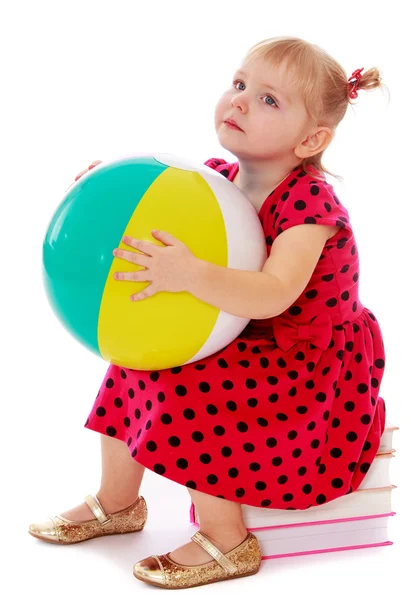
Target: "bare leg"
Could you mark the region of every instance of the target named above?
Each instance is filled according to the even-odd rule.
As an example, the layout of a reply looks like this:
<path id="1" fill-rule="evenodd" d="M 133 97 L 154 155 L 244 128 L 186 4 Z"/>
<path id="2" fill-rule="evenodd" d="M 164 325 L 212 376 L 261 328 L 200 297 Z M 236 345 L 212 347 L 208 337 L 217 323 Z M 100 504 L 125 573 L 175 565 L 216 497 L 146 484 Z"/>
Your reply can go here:
<path id="1" fill-rule="evenodd" d="M 191 498 L 195 505 L 199 516 L 200 526 L 200 532 L 209 538 L 212 542 L 223 554 L 238 546 L 244 540 L 248 533 L 243 520 L 241 504 L 216 497 L 188 488 Z M 186 565 L 196 565 L 206 563 L 212 560 L 209 554 L 195 542 L 191 541 L 189 543 L 182 546 L 170 553 L 170 558 L 176 562 Z"/>
<path id="2" fill-rule="evenodd" d="M 120 511 L 134 503 L 138 499 L 141 482 L 146 468 L 134 460 L 130 455 L 128 446 L 122 441 L 107 435 L 101 434 L 101 444 L 102 470 L 100 487 L 99 491 L 95 493 L 107 514 Z M 96 518 L 87 504 L 84 502 L 76 507 L 60 514 L 70 520 L 84 521 Z"/>

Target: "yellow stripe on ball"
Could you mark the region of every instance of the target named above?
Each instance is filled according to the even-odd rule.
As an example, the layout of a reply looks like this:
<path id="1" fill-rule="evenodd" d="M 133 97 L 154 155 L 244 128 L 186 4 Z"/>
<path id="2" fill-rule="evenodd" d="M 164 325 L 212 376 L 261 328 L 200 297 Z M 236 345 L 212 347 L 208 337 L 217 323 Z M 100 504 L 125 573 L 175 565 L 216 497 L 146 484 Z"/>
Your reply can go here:
<path id="1" fill-rule="evenodd" d="M 176 364 L 184 364 L 197 354 L 213 332 L 220 310 L 200 300 L 187 292 L 172 293 L 161 292 L 135 303 L 130 300 L 130 296 L 143 290 L 149 283 L 141 282 L 115 281 L 114 272 L 141 270 L 139 266 L 114 257 L 104 290 L 101 303 L 98 326 L 98 341 L 101 354 L 104 359 L 123 367 L 132 368 L 137 364 L 144 370 L 164 369 Z M 223 217 L 219 203 L 211 188 L 199 173 L 169 167 L 151 185 L 140 200 L 118 244 L 119 248 L 130 250 L 121 240 L 124 235 L 162 245 L 151 236 L 151 230 L 158 229 L 170 233 L 187 245 L 196 257 L 221 266 L 227 266 L 228 256 L 227 236 Z"/>

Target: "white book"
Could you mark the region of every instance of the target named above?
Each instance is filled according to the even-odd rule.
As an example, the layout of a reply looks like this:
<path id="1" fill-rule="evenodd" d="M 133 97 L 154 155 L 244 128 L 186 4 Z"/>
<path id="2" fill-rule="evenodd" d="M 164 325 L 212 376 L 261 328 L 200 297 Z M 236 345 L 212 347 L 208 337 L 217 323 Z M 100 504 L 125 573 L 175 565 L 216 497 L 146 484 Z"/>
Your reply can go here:
<path id="1" fill-rule="evenodd" d="M 382 488 L 358 490 L 352 493 L 318 506 L 311 507 L 305 510 L 287 510 L 263 508 L 247 505 L 242 505 L 243 520 L 247 529 L 251 529 L 293 524 L 303 524 L 350 518 L 392 514 L 392 491 L 397 486 L 391 485 Z M 189 517 L 191 522 L 198 525 L 199 521 L 197 512 L 194 507 Z"/>
<path id="2" fill-rule="evenodd" d="M 384 431 L 381 437 L 379 451 L 378 449 L 378 454 L 395 451 L 393 447 L 393 435 L 394 431 L 399 430 L 399 428 L 386 420 L 385 427 Z"/>
<path id="3" fill-rule="evenodd" d="M 354 492 L 324 504 L 303 510 L 290 511 L 278 509 L 269 509 L 243 505 L 243 517 L 246 528 L 256 528 L 279 525 L 311 523 L 321 521 L 326 521 L 367 516 L 386 515 L 392 513 L 392 490 L 397 486 L 389 486 L 384 488 L 358 490 Z"/>
<path id="4" fill-rule="evenodd" d="M 304 526 L 282 526 L 253 531 L 257 538 L 260 546 L 263 560 L 275 558 L 281 558 L 314 553 L 356 549 L 370 547 L 392 545 L 388 538 L 388 522 L 389 516 L 387 516 L 335 521 L 330 523 L 321 523 Z"/>
<path id="5" fill-rule="evenodd" d="M 376 456 L 358 489 L 382 488 L 391 485 L 390 474 L 389 468 L 390 470 L 391 459 L 396 457 L 393 453 L 389 453 L 385 454 L 380 454 Z"/>

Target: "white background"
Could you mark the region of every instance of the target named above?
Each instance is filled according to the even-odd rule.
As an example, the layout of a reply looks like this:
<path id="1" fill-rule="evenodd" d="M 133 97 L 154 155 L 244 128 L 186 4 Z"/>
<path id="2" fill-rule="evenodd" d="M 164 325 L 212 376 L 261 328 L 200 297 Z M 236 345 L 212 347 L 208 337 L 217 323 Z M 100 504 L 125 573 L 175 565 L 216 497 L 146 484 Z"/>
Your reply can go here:
<path id="1" fill-rule="evenodd" d="M 83 427 L 108 365 L 78 344 L 57 321 L 44 293 L 41 277 L 42 243 L 48 223 L 70 182 L 95 159 L 105 160 L 129 152 L 169 152 L 204 162 L 212 156 L 236 160 L 219 145 L 214 128 L 214 107 L 250 46 L 264 38 L 282 35 L 299 36 L 322 47 L 338 60 L 349 77 L 356 68 L 378 66 L 392 97 L 383 91 L 362 92 L 347 113 L 323 159 L 329 170 L 344 177 L 343 184 L 327 176 L 351 216 L 361 263 L 361 302 L 374 312 L 383 330 L 386 352 L 386 369 L 380 393 L 386 399 L 388 419 L 401 428 L 393 435 L 397 455 L 392 466 L 392 480 L 398 487 L 393 496 L 397 516 L 391 519 L 391 547 L 264 562 L 257 576 L 190 590 L 192 594 L 259 593 L 268 597 L 359 598 L 366 593 L 375 598 L 406 597 L 395 587 L 408 546 L 409 523 L 410 355 L 409 260 L 410 256 L 409 117 L 410 112 L 409 33 L 402 2 L 309 2 L 169 1 L 15 1 L 3 4 L 0 14 L 1 86 L 0 137 L 1 201 L 1 321 L 2 361 L 1 386 L 2 416 L 1 441 L 2 503 L 0 544 L 9 561 L 6 574 L 3 561 L 0 588 L 8 587 L 8 597 L 41 596 L 44 600 L 92 594 L 102 599 L 160 592 L 132 577 L 132 564 L 149 554 L 167 552 L 188 541 L 195 530 L 188 522 L 189 496 L 185 488 L 147 470 L 141 490 L 149 505 L 149 522 L 141 534 L 108 537 L 66 547 L 46 544 L 27 535 L 28 524 L 40 517 L 61 512 L 83 501 L 85 494 L 97 492 L 100 482 L 100 435 Z"/>

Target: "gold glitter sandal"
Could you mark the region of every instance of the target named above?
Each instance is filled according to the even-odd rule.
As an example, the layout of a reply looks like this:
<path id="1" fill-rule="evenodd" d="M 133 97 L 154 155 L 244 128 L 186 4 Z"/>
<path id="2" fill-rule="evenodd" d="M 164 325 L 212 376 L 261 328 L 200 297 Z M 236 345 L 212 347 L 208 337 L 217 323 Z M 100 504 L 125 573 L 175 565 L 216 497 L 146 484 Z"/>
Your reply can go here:
<path id="1" fill-rule="evenodd" d="M 135 532 L 143 529 L 147 520 L 147 507 L 145 499 L 141 496 L 130 506 L 120 511 L 107 515 L 97 497 L 91 494 L 85 497 L 85 501 L 97 518 L 86 521 L 72 521 L 61 516 L 49 517 L 42 521 L 30 524 L 28 532 L 33 536 L 44 541 L 60 544 L 69 544 L 81 542 L 89 539 L 102 536 Z"/>
<path id="2" fill-rule="evenodd" d="M 204 535 L 197 531 L 191 538 L 207 551 L 214 560 L 200 565 L 192 566 L 181 565 L 169 558 L 169 553 L 161 555 L 153 555 L 134 564 L 133 573 L 136 578 L 149 584 L 159 587 L 171 589 L 178 589 L 194 587 L 225 580 L 248 576 L 258 573 L 261 563 L 261 550 L 256 536 L 250 532 L 238 546 L 224 554 Z"/>

